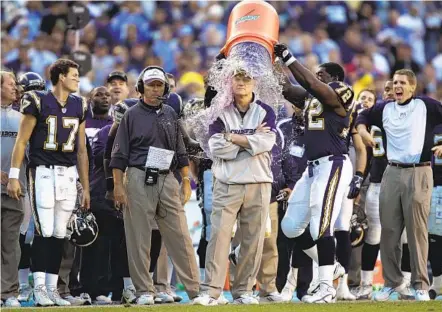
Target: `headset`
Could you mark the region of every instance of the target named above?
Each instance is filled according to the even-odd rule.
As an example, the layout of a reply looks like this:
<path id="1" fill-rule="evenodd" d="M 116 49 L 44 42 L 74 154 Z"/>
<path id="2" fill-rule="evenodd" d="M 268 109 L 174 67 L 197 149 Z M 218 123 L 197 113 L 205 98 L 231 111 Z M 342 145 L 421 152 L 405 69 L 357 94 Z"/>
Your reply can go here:
<path id="1" fill-rule="evenodd" d="M 141 93 L 139 94 L 144 94 L 144 83 L 142 77 L 143 79 L 144 74 L 146 71 L 156 69 L 161 71 L 164 75 L 166 81 L 165 84 L 165 88 L 163 96 L 161 97 L 163 100 L 167 99 L 170 92 L 170 85 L 166 73 L 162 67 L 156 66 L 148 66 L 141 72 L 137 80 L 137 83 L 135 87 L 137 92 Z"/>

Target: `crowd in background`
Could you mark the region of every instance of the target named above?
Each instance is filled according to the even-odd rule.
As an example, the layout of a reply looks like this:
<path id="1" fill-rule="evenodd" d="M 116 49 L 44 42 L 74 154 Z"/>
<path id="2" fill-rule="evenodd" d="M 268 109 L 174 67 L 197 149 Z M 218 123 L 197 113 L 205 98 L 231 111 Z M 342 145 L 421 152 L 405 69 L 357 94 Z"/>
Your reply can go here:
<path id="1" fill-rule="evenodd" d="M 353 86 L 356 96 L 363 88 L 372 87 L 381 95 L 383 82 L 399 68 L 410 68 L 419 76 L 418 93 L 442 99 L 442 39 L 440 35 L 442 22 L 442 2 L 435 1 L 270 1 L 280 16 L 280 42 L 287 43 L 294 55 L 310 68 L 324 62 L 331 61 L 345 65 L 348 83 Z M 80 31 L 80 50 L 92 53 L 92 70 L 81 78 L 80 91 L 85 95 L 95 86 L 104 84 L 106 78 L 111 71 L 120 70 L 128 73 L 129 85 L 133 86 L 139 72 L 147 65 L 159 65 L 177 77 L 178 92 L 185 100 L 205 94 L 203 77 L 225 42 L 229 15 L 236 2 L 205 1 L 81 1 L 87 4 L 92 18 L 86 27 Z M 69 55 L 75 48 L 75 31 L 68 29 L 67 18 L 68 6 L 74 2 L 24 1 L 2 1 L 2 65 L 18 73 L 32 71 L 41 74 L 49 83 L 48 68 L 57 58 Z M 131 96 L 136 94 L 132 87 Z"/>

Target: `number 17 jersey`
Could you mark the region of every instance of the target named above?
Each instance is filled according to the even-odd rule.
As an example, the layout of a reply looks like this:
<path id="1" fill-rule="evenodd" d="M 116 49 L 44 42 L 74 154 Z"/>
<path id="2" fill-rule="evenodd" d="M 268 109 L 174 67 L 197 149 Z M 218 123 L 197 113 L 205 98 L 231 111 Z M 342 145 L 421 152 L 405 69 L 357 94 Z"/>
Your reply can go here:
<path id="1" fill-rule="evenodd" d="M 21 105 L 20 109 L 21 113 L 34 116 L 37 120 L 30 139 L 29 149 L 30 167 L 35 167 L 41 165 L 73 166 L 77 164 L 77 137 L 80 124 L 85 121 L 88 111 L 88 105 L 85 99 L 81 97 L 73 95 L 69 95 L 64 106 L 60 104 L 51 91 L 31 91 L 25 93 L 21 100 Z"/>
<path id="2" fill-rule="evenodd" d="M 349 134 L 350 118 L 354 94 L 350 86 L 340 81 L 334 81 L 328 84 L 336 93 L 347 114 L 343 117 L 337 114 L 332 107 L 322 104 L 319 100 L 314 97 L 308 99 L 305 108 L 305 133 L 304 137 L 306 146 L 306 155 L 308 160 L 315 160 L 325 156 L 339 155 L 348 154 L 347 137 Z"/>

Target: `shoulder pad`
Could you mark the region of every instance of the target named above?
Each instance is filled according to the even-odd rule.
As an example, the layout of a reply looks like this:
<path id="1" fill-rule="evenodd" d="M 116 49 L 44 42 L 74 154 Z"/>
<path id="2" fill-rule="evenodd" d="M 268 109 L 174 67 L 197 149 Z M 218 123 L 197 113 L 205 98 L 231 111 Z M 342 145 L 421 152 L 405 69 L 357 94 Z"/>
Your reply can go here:
<path id="1" fill-rule="evenodd" d="M 24 109 L 32 104 L 35 105 L 35 106 L 40 113 L 41 109 L 41 94 L 38 93 L 40 92 L 34 91 L 27 91 L 29 92 L 25 92 L 22 97 L 20 103 L 20 110 L 22 113 Z"/>
<path id="2" fill-rule="evenodd" d="M 352 108 L 353 99 L 354 97 L 354 93 L 351 87 L 347 84 L 343 82 L 339 81 L 334 81 L 329 83 L 329 85 L 336 93 L 341 101 L 341 102 L 346 110 L 348 110 Z"/>

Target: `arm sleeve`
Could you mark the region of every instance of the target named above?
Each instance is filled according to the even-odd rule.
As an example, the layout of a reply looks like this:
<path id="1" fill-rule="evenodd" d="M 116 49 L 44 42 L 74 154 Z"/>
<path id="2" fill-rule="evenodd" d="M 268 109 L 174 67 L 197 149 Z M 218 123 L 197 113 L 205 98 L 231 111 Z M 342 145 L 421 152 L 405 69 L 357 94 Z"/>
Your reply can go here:
<path id="1" fill-rule="evenodd" d="M 111 127 L 107 126 L 98 131 L 92 141 L 92 153 L 95 166 L 100 167 L 102 167 L 104 158 L 105 149 L 107 146 L 107 139 L 110 128 Z"/>
<path id="2" fill-rule="evenodd" d="M 130 142 L 129 127 L 129 115 L 130 114 L 126 113 L 123 118 L 118 128 L 114 143 L 112 148 L 111 159 L 109 167 L 112 168 L 116 168 L 124 171 L 128 165 L 129 155 Z"/>
<path id="3" fill-rule="evenodd" d="M 177 119 L 176 123 L 176 127 L 177 131 L 176 130 L 177 136 L 177 149 L 176 153 L 177 161 L 177 168 L 179 169 L 189 165 L 189 162 L 188 157 L 183 138 L 183 135 L 181 131 L 181 127 L 179 125 Z"/>
<path id="4" fill-rule="evenodd" d="M 251 148 L 250 149 L 246 149 L 250 154 L 254 156 L 260 154 L 264 152 L 270 152 L 275 144 L 276 142 L 276 116 L 272 108 L 265 106 L 266 114 L 262 122 L 263 123 L 265 122 L 267 127 L 270 127 L 270 132 L 266 133 L 254 133 L 256 134 L 246 136 L 248 140 L 249 144 Z"/>
<path id="5" fill-rule="evenodd" d="M 214 157 L 217 157 L 222 159 L 229 160 L 235 159 L 240 149 L 240 146 L 226 141 L 224 137 L 225 126 L 222 120 L 219 117 L 216 121 L 209 126 L 209 133 L 210 137 L 209 142 L 209 147 L 210 151 Z"/>
<path id="6" fill-rule="evenodd" d="M 431 123 L 433 128 L 439 124 L 442 123 L 442 106 L 441 102 L 429 97 L 422 97 L 421 99 L 426 103 L 428 115 L 430 118 Z"/>
<path id="7" fill-rule="evenodd" d="M 361 124 L 368 126 L 374 125 L 382 129 L 383 129 L 382 122 L 382 113 L 385 106 L 385 103 L 378 103 L 380 104 L 375 104 L 375 105 L 368 109 L 364 110 L 358 114 L 356 121 L 355 126 L 356 127 Z"/>

